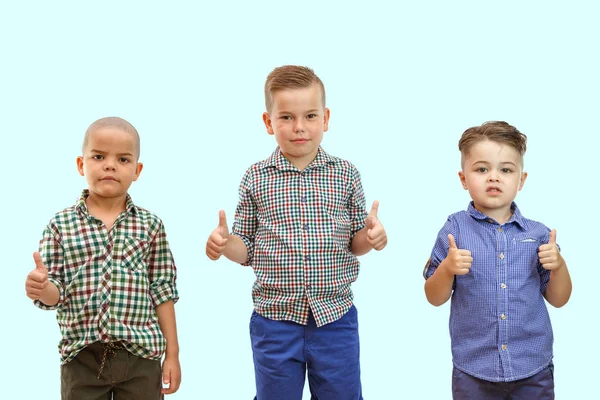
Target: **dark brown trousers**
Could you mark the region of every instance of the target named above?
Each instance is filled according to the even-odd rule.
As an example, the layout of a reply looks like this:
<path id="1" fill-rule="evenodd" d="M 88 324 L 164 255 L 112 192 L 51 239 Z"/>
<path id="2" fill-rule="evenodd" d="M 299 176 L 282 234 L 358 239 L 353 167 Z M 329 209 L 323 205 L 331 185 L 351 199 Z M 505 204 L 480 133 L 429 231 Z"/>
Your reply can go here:
<path id="1" fill-rule="evenodd" d="M 161 394 L 162 380 L 161 365 L 159 360 L 149 360 L 134 355 L 122 348 L 106 350 L 107 345 L 97 342 L 86 347 L 72 360 L 66 364 L 61 366 L 61 400 L 157 400 L 164 399 Z M 105 359 L 103 368 L 98 378 L 103 359 Z"/>

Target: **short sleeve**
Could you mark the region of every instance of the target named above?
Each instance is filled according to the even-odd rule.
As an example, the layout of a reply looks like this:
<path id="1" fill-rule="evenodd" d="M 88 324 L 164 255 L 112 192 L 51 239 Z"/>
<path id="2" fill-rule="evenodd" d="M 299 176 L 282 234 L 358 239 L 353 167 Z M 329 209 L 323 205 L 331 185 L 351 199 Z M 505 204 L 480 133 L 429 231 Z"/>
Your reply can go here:
<path id="1" fill-rule="evenodd" d="M 540 278 L 540 290 L 543 295 L 546 292 L 547 286 L 550 280 L 551 271 L 544 268 L 538 258 L 538 265 L 537 267 Z M 542 239 L 542 243 L 547 244 L 550 239 L 550 229 L 546 227 L 547 233 Z M 558 248 L 560 252 L 560 246 L 557 244 Z"/>
<path id="2" fill-rule="evenodd" d="M 366 201 L 362 184 L 360 174 L 353 164 L 351 165 L 352 179 L 352 186 L 351 191 L 347 205 L 349 214 L 351 221 L 351 240 L 357 232 L 364 228 L 368 214 L 366 210 Z"/>
<path id="3" fill-rule="evenodd" d="M 38 300 L 34 300 L 34 304 L 38 307 L 45 310 L 54 310 L 59 308 L 64 302 L 64 295 L 65 291 L 64 286 L 64 249 L 61 243 L 59 230 L 54 223 L 50 222 L 44 231 L 39 246 L 39 250 L 42 260 L 48 271 L 48 280 L 57 287 L 59 294 L 59 299 L 56 305 L 49 306 Z"/>
<path id="4" fill-rule="evenodd" d="M 425 267 L 423 274 L 425 279 L 427 279 L 433 275 L 437 268 L 447 256 L 449 247 L 448 234 L 452 234 L 458 242 L 455 225 L 449 217 L 444 225 L 438 233 L 430 258 Z"/>
<path id="5" fill-rule="evenodd" d="M 167 238 L 163 223 L 159 219 L 157 230 L 151 240 L 147 263 L 148 267 L 148 275 L 150 283 L 150 295 L 155 308 L 159 305 L 170 300 L 177 302 L 179 298 L 178 292 L 176 286 L 177 271 Z"/>
<path id="6" fill-rule="evenodd" d="M 246 261 L 240 265 L 248 266 L 252 264 L 254 253 L 254 244 L 257 227 L 256 204 L 252 195 L 252 167 L 246 171 L 243 177 L 239 189 L 239 200 L 236 209 L 234 221 L 231 234 L 238 236 L 243 241 L 246 246 L 248 257 Z"/>

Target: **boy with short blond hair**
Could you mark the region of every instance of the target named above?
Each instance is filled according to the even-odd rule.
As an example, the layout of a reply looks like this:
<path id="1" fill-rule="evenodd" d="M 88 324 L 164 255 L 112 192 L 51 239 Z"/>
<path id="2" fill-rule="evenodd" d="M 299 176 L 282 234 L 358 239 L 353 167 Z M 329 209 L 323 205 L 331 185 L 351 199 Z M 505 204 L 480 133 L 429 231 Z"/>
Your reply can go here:
<path id="1" fill-rule="evenodd" d="M 140 148 L 138 132 L 130 123 L 120 118 L 110 117 L 95 121 L 87 130 L 83 142 L 82 155 L 77 158 L 77 168 L 88 184 L 76 204 L 56 214 L 46 227 L 38 252 L 34 253 L 35 268 L 26 278 L 26 293 L 39 308 L 56 311 L 62 337 L 59 347 L 61 358 L 61 392 L 63 400 L 111 398 L 126 399 L 159 399 L 178 390 L 181 375 L 178 354 L 178 344 L 174 308 L 178 295 L 175 283 L 176 270 L 162 221 L 152 213 L 135 205 L 127 192 L 132 182 L 138 179 L 143 167 L 139 160 Z M 165 355 L 161 370 L 160 360 Z M 169 386 L 162 389 L 161 382 Z"/>
<path id="2" fill-rule="evenodd" d="M 251 166 L 244 175 L 239 192 L 240 197 L 231 234 L 228 228 L 224 211 L 219 211 L 219 225 L 210 235 L 206 247 L 207 256 L 215 261 L 222 255 L 235 262 L 252 266 L 257 278 L 253 288 L 254 311 L 251 318 L 250 329 L 258 400 L 284 400 L 301 399 L 307 368 L 311 394 L 316 399 L 362 399 L 360 376 L 357 312 L 352 300 L 351 283 L 357 279 L 359 263 L 356 256 L 364 254 L 372 249 L 381 250 L 387 243 L 386 233 L 377 216 L 378 202 L 374 202 L 368 215 L 359 173 L 351 163 L 328 154 L 320 146 L 323 134 L 328 128 L 330 112 L 325 106 L 325 92 L 322 82 L 309 67 L 283 66 L 272 71 L 266 80 L 265 89 L 266 110 L 263 119 L 268 134 L 275 136 L 278 146 L 270 157 Z"/>
<path id="3" fill-rule="evenodd" d="M 566 304 L 571 294 L 571 281 L 567 266 L 556 243 L 556 230 L 549 230 L 544 224 L 524 218 L 513 200 L 526 181 L 527 175 L 523 170 L 523 159 L 526 149 L 526 136 L 506 122 L 496 121 L 467 129 L 459 141 L 462 170 L 459 175 L 463 188 L 469 191 L 472 201 L 466 210 L 451 215 L 439 233 L 424 274 L 426 279 L 425 290 L 428 301 L 435 306 L 443 305 L 451 296 L 450 330 L 454 368 L 452 380 L 453 399 L 554 399 L 553 355 L 552 351 L 553 335 L 550 320 L 544 299 L 557 308 Z"/>

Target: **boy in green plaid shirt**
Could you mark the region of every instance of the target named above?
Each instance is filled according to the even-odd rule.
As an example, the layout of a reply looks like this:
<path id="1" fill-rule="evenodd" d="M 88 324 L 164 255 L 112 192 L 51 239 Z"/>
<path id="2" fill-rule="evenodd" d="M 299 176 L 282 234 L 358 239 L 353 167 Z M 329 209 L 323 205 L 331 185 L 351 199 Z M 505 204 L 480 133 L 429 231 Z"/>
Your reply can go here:
<path id="1" fill-rule="evenodd" d="M 258 400 L 301 400 L 307 370 L 312 398 L 355 400 L 363 399 L 360 376 L 357 311 L 353 304 L 351 284 L 358 277 L 359 265 L 357 257 L 373 249 L 382 250 L 387 243 L 386 233 L 377 216 L 379 202 L 375 201 L 368 215 L 359 173 L 350 162 L 328 154 L 319 145 L 328 126 L 330 111 L 325 106 L 325 90 L 322 82 L 309 67 L 283 66 L 272 71 L 265 83 L 266 112 L 262 116 L 268 133 L 275 136 L 278 147 L 269 158 L 251 166 L 244 175 L 239 191 L 240 197 L 231 234 L 228 229 L 224 211 L 219 212 L 219 224 L 207 240 L 206 253 L 214 261 L 222 255 L 235 262 L 252 266 L 256 276 L 253 292 L 254 308 L 250 328 Z"/>
<path id="2" fill-rule="evenodd" d="M 122 118 L 109 117 L 96 121 L 86 131 L 81 156 L 77 158 L 78 172 L 87 179 L 88 186 L 75 205 L 57 213 L 47 226 L 40 242 L 40 251 L 33 254 L 36 267 L 26 278 L 26 293 L 39 308 L 57 311 L 57 320 L 63 337 L 59 345 L 61 357 L 61 392 L 63 400 L 102 399 L 161 399 L 162 395 L 177 392 L 181 376 L 174 304 L 179 299 L 175 283 L 176 270 L 162 221 L 152 213 L 135 205 L 127 192 L 130 186 L 140 175 L 143 165 L 139 162 L 140 144 L 138 131 Z M 162 369 L 160 361 L 164 354 Z"/>

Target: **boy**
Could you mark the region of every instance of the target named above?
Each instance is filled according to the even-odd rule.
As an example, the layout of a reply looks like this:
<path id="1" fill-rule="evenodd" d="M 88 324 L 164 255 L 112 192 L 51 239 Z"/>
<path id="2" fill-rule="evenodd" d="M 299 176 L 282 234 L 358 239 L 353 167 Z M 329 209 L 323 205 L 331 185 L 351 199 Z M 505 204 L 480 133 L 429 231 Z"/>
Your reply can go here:
<path id="1" fill-rule="evenodd" d="M 350 284 L 357 279 L 359 263 L 356 257 L 373 249 L 382 250 L 387 243 L 386 233 L 377 216 L 378 202 L 374 202 L 368 216 L 365 207 L 365 199 L 358 171 L 350 162 L 329 155 L 320 146 L 323 134 L 328 128 L 330 112 L 325 106 L 325 93 L 323 84 L 310 68 L 295 66 L 283 66 L 271 71 L 265 85 L 266 112 L 262 116 L 268 134 L 275 136 L 278 146 L 269 158 L 253 165 L 245 172 L 240 188 L 240 197 L 231 234 L 228 229 L 224 211 L 219 212 L 219 224 L 207 241 L 206 251 L 209 258 L 216 260 L 223 254 L 232 261 L 252 266 L 256 276 L 253 292 L 254 309 L 250 326 L 258 400 L 301 400 L 307 368 L 311 394 L 316 399 L 362 399 L 360 378 L 358 324 Z"/>
<path id="2" fill-rule="evenodd" d="M 463 188 L 468 191 L 472 201 L 466 210 L 451 215 L 439 233 L 425 272 L 425 290 L 428 301 L 435 306 L 443 305 L 451 296 L 450 330 L 454 368 L 452 382 L 454 399 L 554 399 L 552 352 L 553 334 L 544 298 L 555 307 L 560 307 L 567 303 L 571 292 L 571 281 L 567 267 L 556 243 L 556 230 L 551 230 L 540 223 L 524 218 L 513 201 L 526 180 L 527 173 L 523 171 L 523 159 L 526 149 L 526 136 L 506 122 L 490 122 L 465 130 L 459 142 L 462 170 L 459 175 Z"/>
<path id="3" fill-rule="evenodd" d="M 47 226 L 40 244 L 40 251 L 33 254 L 36 267 L 26 278 L 26 293 L 38 307 L 47 310 L 56 309 L 62 337 L 59 347 L 61 358 L 61 392 L 63 400 L 112 398 L 125 399 L 158 399 L 177 390 L 180 383 L 180 370 L 174 304 L 178 299 L 176 284 L 176 270 L 162 221 L 156 216 L 134 204 L 127 192 L 132 182 L 138 179 L 143 167 L 138 161 L 140 152 L 139 135 L 135 128 L 123 119 L 113 117 L 97 120 L 86 131 L 81 155 L 76 160 L 80 175 L 85 176 L 88 186 L 75 205 L 56 214 Z M 168 388 L 161 388 L 161 360 L 163 353 L 162 380 Z"/>

